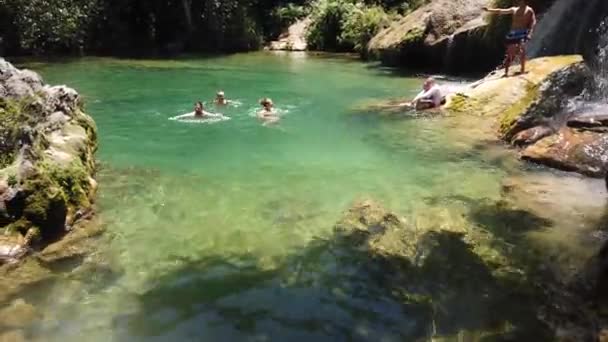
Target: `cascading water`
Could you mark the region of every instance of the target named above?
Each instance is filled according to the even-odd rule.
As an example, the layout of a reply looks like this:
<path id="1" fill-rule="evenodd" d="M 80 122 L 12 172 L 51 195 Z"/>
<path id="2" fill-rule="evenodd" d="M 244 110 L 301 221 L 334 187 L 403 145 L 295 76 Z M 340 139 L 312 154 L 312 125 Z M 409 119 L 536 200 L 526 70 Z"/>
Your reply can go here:
<path id="1" fill-rule="evenodd" d="M 591 41 L 595 38 L 594 34 L 600 20 L 607 14 L 608 8 L 607 1 L 603 0 L 590 0 L 586 1 L 578 0 L 557 0 L 541 17 L 536 29 L 534 35 L 527 48 L 529 57 L 535 57 L 564 54 L 583 53 L 595 47 Z"/>
<path id="2" fill-rule="evenodd" d="M 538 24 L 535 31 L 534 38 L 528 45 L 527 49 L 529 57 L 539 57 L 547 54 L 548 46 L 555 40 L 555 36 L 559 35 L 559 29 L 560 25 L 568 16 L 569 10 L 573 8 L 578 0 L 558 0 L 553 5 L 544 15 Z"/>
<path id="3" fill-rule="evenodd" d="M 601 24 L 598 30 L 599 36 L 597 48 L 597 51 L 591 64 L 594 72 L 594 88 L 595 97 L 604 102 L 608 102 L 608 16 Z"/>

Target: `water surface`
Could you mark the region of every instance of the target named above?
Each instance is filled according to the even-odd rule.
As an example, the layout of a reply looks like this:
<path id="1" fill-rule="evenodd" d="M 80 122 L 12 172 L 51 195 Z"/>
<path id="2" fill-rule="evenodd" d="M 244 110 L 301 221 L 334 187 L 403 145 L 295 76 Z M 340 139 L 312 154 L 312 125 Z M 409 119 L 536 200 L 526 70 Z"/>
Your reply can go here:
<path id="1" fill-rule="evenodd" d="M 488 203 L 501 199 L 501 183 L 508 168 L 523 168 L 514 158 L 487 158 L 487 149 L 476 145 L 489 130 L 487 121 L 471 118 L 470 125 L 481 129 L 461 135 L 462 122 L 452 118 L 382 118 L 353 112 L 353 108 L 373 99 L 415 95 L 423 81 L 415 77 L 398 77 L 390 70 L 340 57 L 258 53 L 225 57 L 163 61 L 92 59 L 36 66 L 49 84 L 69 84 L 81 93 L 99 128 L 100 191 L 98 203 L 101 217 L 108 230 L 99 254 L 116 270 L 107 276 L 98 272 L 79 282 L 68 277 L 53 288 L 42 306 L 47 318 L 31 333 L 48 341 L 136 341 L 140 340 L 229 341 L 404 341 L 440 333 L 451 335 L 463 330 L 500 329 L 492 317 L 495 310 L 473 286 L 447 307 L 439 324 L 415 306 L 404 306 L 374 278 L 374 272 L 333 256 L 326 244 L 343 212 L 357 199 L 371 198 L 409 219 L 435 206 L 431 218 L 448 225 L 462 219 L 441 208 L 452 203 Z M 194 101 L 211 101 L 215 92 L 220 89 L 241 105 L 217 109 L 232 119 L 214 124 L 189 124 L 168 119 L 192 110 Z M 254 117 L 259 98 L 269 96 L 284 113 L 278 126 L 263 127 Z M 512 303 L 513 312 L 528 310 L 525 303 Z"/>

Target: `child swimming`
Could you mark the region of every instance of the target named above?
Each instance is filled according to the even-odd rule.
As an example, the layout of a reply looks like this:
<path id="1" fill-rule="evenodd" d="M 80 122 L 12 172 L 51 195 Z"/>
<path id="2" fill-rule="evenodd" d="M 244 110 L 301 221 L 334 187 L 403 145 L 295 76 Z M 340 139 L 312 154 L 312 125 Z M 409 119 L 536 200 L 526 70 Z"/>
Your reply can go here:
<path id="1" fill-rule="evenodd" d="M 229 104 L 229 100 L 226 99 L 225 94 L 223 91 L 218 91 L 220 92 L 217 92 L 214 102 L 215 105 L 224 106 Z"/>

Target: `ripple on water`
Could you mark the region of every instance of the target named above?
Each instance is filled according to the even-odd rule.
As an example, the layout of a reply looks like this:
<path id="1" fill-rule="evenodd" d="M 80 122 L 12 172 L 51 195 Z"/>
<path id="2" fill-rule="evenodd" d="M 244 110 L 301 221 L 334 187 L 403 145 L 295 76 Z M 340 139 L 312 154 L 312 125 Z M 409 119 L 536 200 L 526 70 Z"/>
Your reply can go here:
<path id="1" fill-rule="evenodd" d="M 571 199 L 584 193 L 585 183 L 560 183 L 551 197 L 527 183 L 506 195 L 502 178 L 526 168 L 496 143 L 490 123 L 482 118 L 383 119 L 372 115 L 353 115 L 351 109 L 359 99 L 415 95 L 422 80 L 394 77 L 349 60 L 257 54 L 216 58 L 152 61 L 92 59 L 43 67 L 43 74 L 50 83 L 69 83 L 93 101 L 88 106 L 99 127 L 101 159 L 99 209 L 108 231 L 100 250 L 117 260 L 121 270 L 119 277 L 103 280 L 108 286 L 88 287 L 86 277 L 74 283 L 61 277 L 45 294 L 40 309 L 45 319 L 31 334 L 46 341 L 88 340 L 93 341 L 209 340 L 254 341 L 285 340 L 411 340 L 432 335 L 453 336 L 468 330 L 507 331 L 511 320 L 493 314 L 507 312 L 513 317 L 533 309 L 526 301 L 503 297 L 504 292 L 461 243 L 448 244 L 457 257 L 452 271 L 434 268 L 424 277 L 392 278 L 385 265 L 399 262 L 334 247 L 333 227 L 356 198 L 374 198 L 421 227 L 441 227 L 453 233 L 474 227 L 486 238 L 506 237 L 516 247 L 527 236 L 554 232 L 579 219 L 581 213 L 596 210 L 595 203 Z M 243 103 L 220 111 L 232 120 L 216 125 L 180 125 L 166 120 L 174 113 L 187 112 L 198 98 L 211 98 L 219 88 Z M 270 96 L 287 113 L 278 130 L 265 129 L 252 117 L 260 97 Z M 405 290 L 432 297 L 438 304 L 430 310 L 426 302 L 403 295 Z M 513 231 L 514 225 L 523 222 L 534 232 Z M 563 203 L 545 202 L 556 195 Z M 569 193 L 565 190 L 573 185 L 581 192 Z M 560 246 L 547 238 L 543 243 Z M 574 236 L 579 226 L 570 226 Z M 553 221 L 545 228 L 543 219 Z"/>

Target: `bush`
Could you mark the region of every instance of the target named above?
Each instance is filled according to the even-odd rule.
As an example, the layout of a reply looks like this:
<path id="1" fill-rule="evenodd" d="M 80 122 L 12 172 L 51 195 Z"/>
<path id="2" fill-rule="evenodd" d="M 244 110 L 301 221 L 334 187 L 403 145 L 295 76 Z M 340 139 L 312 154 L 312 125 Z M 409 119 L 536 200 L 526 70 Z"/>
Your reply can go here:
<path id="1" fill-rule="evenodd" d="M 11 13 L 13 24 L 17 31 L 16 33 L 19 38 L 21 49 L 28 50 L 35 53 L 76 51 L 83 47 L 90 21 L 94 16 L 97 6 L 97 0 L 57 0 L 53 1 L 41 0 L 6 0 L 1 3 L 6 12 Z"/>
<path id="2" fill-rule="evenodd" d="M 363 8 L 358 8 L 349 16 L 348 16 L 343 24 L 342 31 L 340 38 L 342 44 L 347 45 L 352 45 L 357 52 L 364 53 L 369 42 L 380 30 L 386 27 L 390 24 L 390 20 L 389 16 L 381 6 L 374 6 L 373 7 Z"/>
<path id="3" fill-rule="evenodd" d="M 307 41 L 310 48 L 318 50 L 333 51 L 349 51 L 355 47 L 350 41 L 342 40 L 341 38 L 343 30 L 343 26 L 346 21 L 357 9 L 355 2 L 350 0 L 318 0 L 313 6 L 313 10 L 311 16 L 312 21 L 309 27 L 307 35 Z"/>

